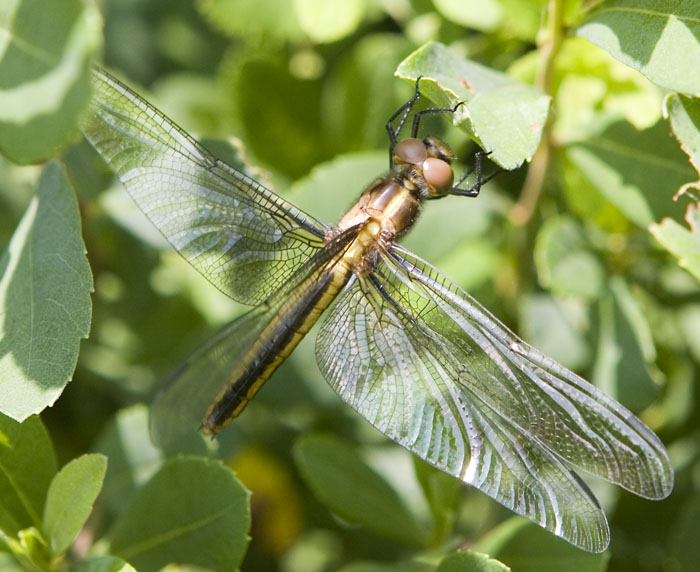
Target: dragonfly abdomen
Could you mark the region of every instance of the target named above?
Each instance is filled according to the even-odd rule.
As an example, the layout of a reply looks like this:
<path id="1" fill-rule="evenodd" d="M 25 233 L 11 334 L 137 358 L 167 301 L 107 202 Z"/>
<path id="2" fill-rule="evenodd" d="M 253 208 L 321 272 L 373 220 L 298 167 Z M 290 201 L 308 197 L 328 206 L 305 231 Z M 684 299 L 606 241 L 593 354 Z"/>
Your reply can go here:
<path id="1" fill-rule="evenodd" d="M 264 383 L 284 361 L 308 332 L 346 283 L 351 275 L 351 268 L 336 257 L 313 272 L 292 290 L 246 353 L 242 355 L 237 368 L 232 372 L 229 384 L 217 397 L 206 413 L 202 425 L 204 432 L 211 434 L 217 434 L 233 419 L 238 416 Z M 264 310 L 262 306 L 254 311 Z"/>

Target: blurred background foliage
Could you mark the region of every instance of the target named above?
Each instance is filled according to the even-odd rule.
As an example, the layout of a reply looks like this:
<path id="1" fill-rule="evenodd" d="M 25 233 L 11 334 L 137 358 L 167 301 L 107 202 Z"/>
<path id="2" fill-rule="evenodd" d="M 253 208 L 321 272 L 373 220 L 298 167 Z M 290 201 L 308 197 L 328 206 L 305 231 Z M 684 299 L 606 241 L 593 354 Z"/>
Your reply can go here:
<path id="1" fill-rule="evenodd" d="M 574 33 L 598 2 L 527 0 L 343 0 L 105 0 L 98 3 L 104 24 L 102 63 L 224 159 L 243 156 L 249 173 L 328 224 L 337 220 L 366 184 L 388 168 L 385 121 L 412 94 L 413 86 L 394 77 L 396 66 L 428 39 L 444 42 L 459 54 L 532 83 L 552 95 L 552 108 L 540 151 L 529 165 L 497 176 L 476 200 L 452 198 L 427 205 L 422 220 L 403 243 L 447 274 L 529 342 L 598 385 L 642 417 L 666 442 L 677 470 L 674 494 L 663 502 L 646 501 L 596 482 L 591 483 L 610 519 L 613 541 L 606 556 L 588 556 L 515 517 L 480 493 L 418 463 L 359 418 L 327 386 L 315 364 L 313 333 L 293 354 L 242 415 L 214 442 L 182 443 L 179 450 L 217 456 L 230 465 L 251 492 L 252 537 L 242 570 L 426 570 L 454 549 L 475 547 L 517 570 L 697 570 L 700 529 L 700 493 L 698 369 L 700 365 L 700 287 L 651 234 L 649 225 L 666 217 L 687 229 L 683 216 L 690 199 L 671 200 L 680 186 L 697 178 L 662 116 L 664 91 L 638 72 Z M 159 467 L 164 454 L 149 445 L 145 409 L 162 379 L 183 357 L 244 308 L 221 295 L 164 244 L 89 146 L 76 138 L 62 156 L 77 194 L 94 286 L 91 336 L 82 342 L 76 372 L 55 406 L 42 413 L 61 465 L 89 450 L 107 454 L 109 463 L 98 509 L 87 527 L 94 538 L 108 532 L 125 504 Z M 0 159 L 0 244 L 7 244 L 37 185 L 40 169 Z M 326 465 L 359 467 L 357 481 L 330 494 L 318 480 L 320 451 L 327 451 Z M 446 137 L 467 166 L 476 147 L 442 118 L 430 118 L 429 128 Z M 377 495 L 368 513 L 352 514 L 364 491 Z M 93 52 L 100 40 L 85 41 Z"/>

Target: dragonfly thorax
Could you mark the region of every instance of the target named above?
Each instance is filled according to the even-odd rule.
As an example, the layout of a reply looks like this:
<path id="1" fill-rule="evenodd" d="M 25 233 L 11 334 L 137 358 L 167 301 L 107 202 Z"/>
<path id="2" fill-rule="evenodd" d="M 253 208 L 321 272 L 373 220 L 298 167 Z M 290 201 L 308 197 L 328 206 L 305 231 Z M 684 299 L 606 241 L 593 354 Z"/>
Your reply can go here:
<path id="1" fill-rule="evenodd" d="M 357 225 L 364 227 L 376 229 L 375 223 L 379 224 L 379 229 L 372 232 L 372 237 L 377 241 L 391 242 L 404 234 L 414 223 L 419 212 L 422 200 L 415 191 L 414 185 L 406 178 L 405 173 L 398 172 L 376 180 L 364 191 L 360 198 L 337 225 L 334 235 Z"/>

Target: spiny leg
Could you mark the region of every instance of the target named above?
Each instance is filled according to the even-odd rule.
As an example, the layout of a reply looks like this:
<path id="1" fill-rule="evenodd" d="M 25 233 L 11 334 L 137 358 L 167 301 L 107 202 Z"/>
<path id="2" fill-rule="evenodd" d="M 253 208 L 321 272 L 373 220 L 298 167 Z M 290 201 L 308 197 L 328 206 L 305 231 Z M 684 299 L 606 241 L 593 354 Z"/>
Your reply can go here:
<path id="1" fill-rule="evenodd" d="M 415 94 L 393 114 L 391 116 L 387 122 L 386 128 L 390 141 L 390 152 L 393 152 L 393 149 L 397 143 L 397 138 L 407 119 L 414 105 L 421 95 L 420 92 L 419 83 L 423 76 L 419 76 L 416 80 L 415 87 Z M 393 121 L 402 114 L 402 116 L 395 129 L 393 126 Z"/>
<path id="2" fill-rule="evenodd" d="M 460 101 L 452 108 L 430 108 L 419 111 L 414 115 L 413 124 L 411 134 L 412 137 L 416 138 L 418 133 L 420 120 L 424 114 L 439 113 L 455 113 L 458 108 L 462 105 L 464 105 L 464 102 Z"/>
<path id="3" fill-rule="evenodd" d="M 488 156 L 491 152 L 487 152 L 477 151 L 474 156 L 474 167 L 466 171 L 448 193 L 449 195 L 473 197 L 477 197 L 483 185 L 484 185 L 502 171 L 500 169 L 484 178 L 482 174 L 482 161 L 483 157 Z M 461 189 L 460 186 L 471 173 L 476 173 L 476 180 L 473 186 L 466 189 Z"/>

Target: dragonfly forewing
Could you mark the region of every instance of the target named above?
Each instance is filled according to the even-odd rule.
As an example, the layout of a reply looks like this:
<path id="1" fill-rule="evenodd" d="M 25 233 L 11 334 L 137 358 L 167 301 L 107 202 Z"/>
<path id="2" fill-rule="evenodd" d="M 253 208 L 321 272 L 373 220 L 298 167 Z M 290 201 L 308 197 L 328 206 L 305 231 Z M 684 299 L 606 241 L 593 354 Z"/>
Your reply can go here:
<path id="1" fill-rule="evenodd" d="M 93 97 L 90 111 L 81 124 L 83 133 L 117 175 L 140 208 L 178 252 L 220 290 L 238 301 L 249 304 L 258 304 L 282 285 L 297 268 L 322 246 L 327 227 L 238 171 L 221 162 L 145 100 L 102 70 L 94 70 L 93 75 Z"/>
<path id="2" fill-rule="evenodd" d="M 169 445 L 184 433 L 198 427 L 211 434 L 217 433 L 243 410 L 252 397 L 303 337 L 348 278 L 350 270 L 341 263 L 344 254 L 357 236 L 357 228 L 351 228 L 331 240 L 293 273 L 288 280 L 261 304 L 229 324 L 186 360 L 172 373 L 153 404 L 151 414 L 151 436 L 157 445 Z"/>

